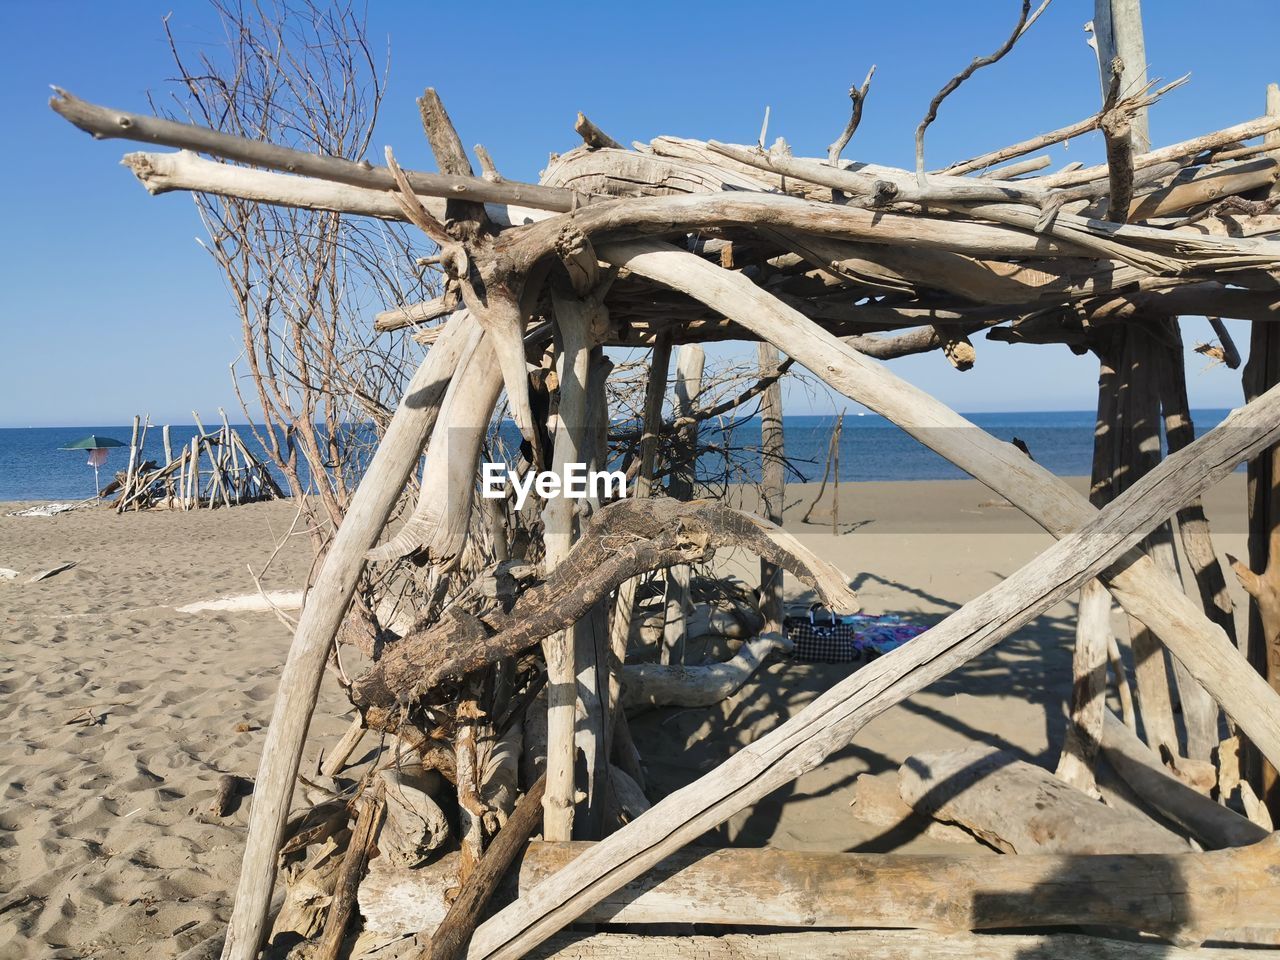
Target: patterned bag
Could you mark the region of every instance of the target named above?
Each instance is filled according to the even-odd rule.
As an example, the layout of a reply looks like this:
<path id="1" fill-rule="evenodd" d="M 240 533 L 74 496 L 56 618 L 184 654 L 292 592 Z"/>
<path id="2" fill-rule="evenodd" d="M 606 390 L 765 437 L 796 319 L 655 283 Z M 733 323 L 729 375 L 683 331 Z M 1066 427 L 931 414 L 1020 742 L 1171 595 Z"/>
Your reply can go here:
<path id="1" fill-rule="evenodd" d="M 816 614 L 822 608 L 815 603 L 805 617 L 786 617 L 784 621 L 784 634 L 794 644 L 793 658 L 803 662 L 846 663 L 859 661 L 860 657 L 853 627 L 837 618 L 834 613 L 827 612 L 828 621 L 821 620 Z"/>

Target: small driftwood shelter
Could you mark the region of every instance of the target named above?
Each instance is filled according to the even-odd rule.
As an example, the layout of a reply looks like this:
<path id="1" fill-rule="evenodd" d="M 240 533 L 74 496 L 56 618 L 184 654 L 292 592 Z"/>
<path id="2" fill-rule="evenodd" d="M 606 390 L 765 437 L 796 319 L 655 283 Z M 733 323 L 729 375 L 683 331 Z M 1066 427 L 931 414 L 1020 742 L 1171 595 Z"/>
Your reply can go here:
<path id="1" fill-rule="evenodd" d="M 284 671 L 263 754 L 225 957 L 250 960 L 268 934 L 279 858 L 295 881 L 281 915 L 333 957 L 356 910 L 427 957 L 628 956 L 1219 956 L 1201 943 L 1275 943 L 1280 843 L 1264 824 L 1280 758 L 1280 696 L 1276 444 L 1280 436 L 1279 240 L 1280 92 L 1269 89 L 1265 115 L 1158 149 L 1146 143 L 1145 112 L 1165 91 L 1146 80 L 1136 2 L 1098 0 L 1097 34 L 1105 103 L 1097 115 L 939 170 L 925 166 L 925 132 L 946 96 L 974 70 L 1004 56 L 1035 17 L 1026 1 L 1009 40 L 942 90 L 919 127 L 915 171 L 844 159 L 872 81 L 851 89 L 852 118 L 825 158 L 796 157 L 788 149 L 663 137 L 627 148 L 579 115 L 581 145 L 555 158 L 537 185 L 505 180 L 480 147 L 478 175 L 433 89 L 418 102 L 440 173 L 319 155 L 91 104 L 59 90 L 52 108 L 90 134 L 179 149 L 129 154 L 124 161 L 151 193 L 185 190 L 413 223 L 437 245 L 448 289 L 437 299 L 380 314 L 379 330 L 411 330 L 431 348 L 404 395 L 311 587 Z M 627 702 L 710 702 L 736 686 L 778 642 L 783 568 L 837 611 L 857 609 L 847 579 L 769 521 L 700 499 L 673 477 L 666 497 L 650 497 L 672 348 L 726 339 L 759 341 L 766 417 L 781 420 L 776 378 L 793 363 L 885 417 L 1014 504 L 1059 540 L 1035 560 L 913 641 L 849 675 L 811 705 L 691 785 L 648 807 L 620 707 Z M 1012 855 L 994 860 L 728 850 L 693 856 L 685 845 L 842 748 L 863 725 L 1078 591 L 1080 603 L 1070 735 L 1056 775 L 996 755 L 918 756 L 901 771 L 900 803 L 983 836 Z M 348 687 L 361 715 L 324 764 L 335 775 L 369 728 L 399 745 L 352 802 L 327 800 L 290 821 L 291 800 L 318 688 L 365 566 L 412 556 L 445 573 L 465 549 L 484 434 L 503 393 L 528 446 L 527 468 L 604 460 L 600 410 L 608 345 L 652 346 L 653 363 L 631 496 L 578 514 L 569 500 L 548 500 L 531 544 L 512 539 L 509 511 L 494 525 L 493 561 L 466 602 L 381 633 L 371 667 Z M 1092 351 L 1101 363 L 1092 495 L 1084 498 L 1017 448 L 990 436 L 879 361 L 938 350 L 960 371 L 982 361 L 969 337 L 984 330 L 987 338 Z M 659 664 L 625 664 L 641 611 L 636 577 L 669 569 L 667 591 L 695 590 L 687 567 L 732 544 L 760 555 L 765 586 L 734 660 L 708 668 L 682 667 L 678 652 L 698 615 L 706 632 L 732 632 L 721 610 L 662 618 Z M 1182 360 L 1181 314 L 1253 321 L 1248 403 L 1212 432 L 1194 440 Z M 1198 499 L 1207 486 L 1250 461 L 1254 550 L 1237 571 L 1259 604 L 1252 645 L 1237 637 L 1224 579 Z M 617 925 L 673 922 L 823 930 L 693 937 L 561 933 L 576 920 Z M 1106 139 L 1107 163 L 1050 171 L 1037 150 L 1099 129 Z M 1137 699 L 1131 698 L 1108 621 L 1115 600 L 1133 620 Z M 383 528 L 425 450 L 427 466 L 414 516 L 389 540 Z M 676 429 L 695 426 L 697 353 L 681 351 Z M 1177 946 L 1065 933 L 990 937 L 974 930 L 1082 928 L 1155 935 Z M 1097 802 L 1102 757 L 1148 811 Z M 517 859 L 519 894 L 486 919 L 485 905 Z M 1175 529 L 1199 588 L 1186 594 L 1172 567 Z M 1213 800 L 1240 786 L 1239 745 L 1244 744 L 1246 817 Z M 1110 717 L 1103 696 L 1109 663 L 1115 669 L 1126 716 Z M 296 868 L 309 843 L 342 834 L 345 856 L 330 848 Z M 546 694 L 526 680 L 530 661 L 546 665 Z M 767 480 L 770 513 L 781 500 L 777 475 Z M 317 889 L 309 914 L 296 888 Z M 1236 355 L 1223 327 L 1220 356 Z"/>

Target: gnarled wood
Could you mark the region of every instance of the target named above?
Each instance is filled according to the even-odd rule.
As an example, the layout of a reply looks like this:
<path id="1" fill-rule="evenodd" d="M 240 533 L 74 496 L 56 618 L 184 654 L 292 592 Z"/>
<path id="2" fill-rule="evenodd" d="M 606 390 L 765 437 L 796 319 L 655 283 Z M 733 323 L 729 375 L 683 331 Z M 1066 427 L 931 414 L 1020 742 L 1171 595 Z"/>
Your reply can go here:
<path id="1" fill-rule="evenodd" d="M 414 376 L 350 504 L 305 602 L 283 671 L 260 762 L 240 879 L 223 954 L 224 960 L 252 960 L 261 944 L 275 873 L 276 858 L 307 731 L 329 651 L 350 602 L 363 566 L 363 556 L 378 536 L 430 434 L 450 379 L 471 338 L 478 335 L 465 311 L 455 315 Z"/>
<path id="2" fill-rule="evenodd" d="M 717 546 L 738 546 L 776 562 L 814 589 L 825 603 L 838 612 L 855 612 L 859 604 L 841 572 L 815 556 L 794 537 L 759 518 L 710 501 L 681 502 L 665 499 L 642 501 L 628 499 L 615 502 L 594 515 L 574 548 L 541 585 L 524 594 L 509 613 L 494 612 L 479 619 L 452 609 L 438 624 L 420 627 L 390 646 L 373 668 L 353 683 L 352 696 L 364 708 L 388 709 L 402 697 L 427 689 L 444 678 L 460 676 L 505 656 L 513 654 L 576 622 L 597 602 L 627 578 L 677 563 L 708 558 Z"/>

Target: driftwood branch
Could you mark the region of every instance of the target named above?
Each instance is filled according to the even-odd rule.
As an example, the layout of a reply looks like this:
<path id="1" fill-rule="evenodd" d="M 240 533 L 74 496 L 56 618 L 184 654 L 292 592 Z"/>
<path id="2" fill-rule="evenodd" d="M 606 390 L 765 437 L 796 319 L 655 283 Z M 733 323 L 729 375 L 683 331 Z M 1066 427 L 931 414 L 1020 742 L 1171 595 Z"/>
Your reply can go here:
<path id="1" fill-rule="evenodd" d="M 851 115 L 849 120 L 841 134 L 828 148 L 828 163 L 833 167 L 838 166 L 840 154 L 851 139 L 859 126 L 863 109 L 870 85 L 877 67 L 873 64 L 870 68 L 861 86 L 850 86 L 849 95 L 851 102 Z"/>
<path id="2" fill-rule="evenodd" d="M 504 656 L 515 654 L 578 621 L 591 607 L 630 577 L 678 564 L 708 559 L 717 547 L 738 546 L 771 560 L 813 588 L 831 609 L 853 613 L 859 606 L 843 575 L 783 531 L 763 520 L 711 501 L 633 500 L 617 501 L 595 514 L 570 552 L 541 585 L 523 594 L 509 613 L 492 613 L 480 617 L 452 610 L 437 624 L 420 626 L 392 645 L 372 669 L 353 683 L 353 698 L 364 708 L 385 709 L 448 678 L 462 676 Z"/>
<path id="3" fill-rule="evenodd" d="M 1011 51 L 1019 38 L 1035 22 L 1051 0 L 1044 0 L 1034 13 L 1030 13 L 1030 0 L 1022 0 L 1018 21 L 1008 39 L 992 55 L 975 57 L 966 68 L 950 80 L 933 98 L 925 115 L 916 130 L 915 139 L 916 173 L 923 185 L 925 175 L 924 152 L 924 136 L 928 127 L 936 118 L 941 103 L 978 69 L 996 63 Z"/>

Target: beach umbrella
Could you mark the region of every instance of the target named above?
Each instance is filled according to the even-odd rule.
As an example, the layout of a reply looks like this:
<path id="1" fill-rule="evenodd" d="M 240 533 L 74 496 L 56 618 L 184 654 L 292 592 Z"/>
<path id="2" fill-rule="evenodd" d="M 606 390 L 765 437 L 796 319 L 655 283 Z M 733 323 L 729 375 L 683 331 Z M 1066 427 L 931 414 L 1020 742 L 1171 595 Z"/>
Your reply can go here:
<path id="1" fill-rule="evenodd" d="M 95 479 L 95 496 L 101 489 L 98 473 L 99 466 L 106 462 L 107 454 L 107 449 L 115 447 L 125 447 L 124 443 L 116 439 L 94 435 L 90 435 L 60 448 L 64 450 L 87 450 L 89 454 L 87 463 L 94 467 Z"/>

